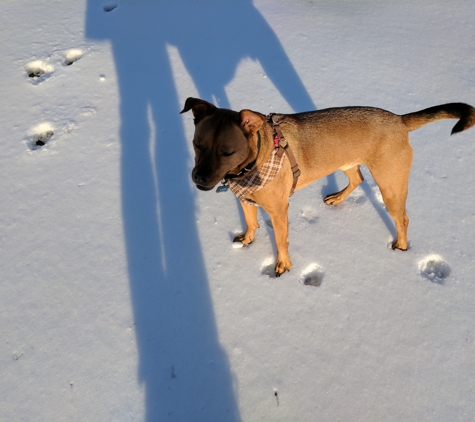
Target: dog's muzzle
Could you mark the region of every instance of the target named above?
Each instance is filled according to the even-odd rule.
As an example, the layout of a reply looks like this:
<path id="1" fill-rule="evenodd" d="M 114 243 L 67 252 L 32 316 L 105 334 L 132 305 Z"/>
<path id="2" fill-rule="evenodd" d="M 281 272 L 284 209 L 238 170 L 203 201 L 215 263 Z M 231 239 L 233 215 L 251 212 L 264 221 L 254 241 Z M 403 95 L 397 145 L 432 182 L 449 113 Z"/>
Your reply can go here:
<path id="1" fill-rule="evenodd" d="M 193 170 L 192 175 L 192 179 L 198 189 L 203 191 L 207 191 L 212 190 L 215 186 L 217 184 L 214 184 L 210 185 L 210 177 L 206 175 L 206 176 L 201 174 L 198 170 Z"/>
<path id="2" fill-rule="evenodd" d="M 215 186 L 209 187 L 208 187 L 196 184 L 196 187 L 200 190 L 205 191 L 209 191 L 213 189 L 214 187 Z"/>

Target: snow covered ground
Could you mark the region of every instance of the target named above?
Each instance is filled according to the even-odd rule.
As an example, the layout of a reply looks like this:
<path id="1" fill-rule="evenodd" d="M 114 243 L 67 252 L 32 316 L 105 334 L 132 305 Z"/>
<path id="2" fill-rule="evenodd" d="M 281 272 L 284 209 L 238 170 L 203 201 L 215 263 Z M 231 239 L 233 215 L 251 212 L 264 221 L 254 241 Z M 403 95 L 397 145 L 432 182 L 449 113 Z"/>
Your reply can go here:
<path id="1" fill-rule="evenodd" d="M 366 180 L 342 205 L 327 207 L 321 198 L 347 183 L 343 174 L 330 175 L 290 198 L 290 253 L 295 267 L 279 279 L 268 277 L 275 258 L 273 231 L 264 212 L 254 245 L 233 250 L 230 239 L 244 227 L 236 199 L 230 194 L 200 193 L 191 184 L 193 122 L 190 114 L 178 115 L 187 96 L 196 96 L 233 109 L 251 108 L 261 112 L 288 112 L 347 105 L 372 105 L 401 114 L 456 100 L 475 105 L 475 3 L 470 1 L 295 1 L 275 0 L 75 1 L 20 0 L 2 2 L 0 22 L 0 120 L 2 151 L 0 158 L 0 421 L 473 421 L 475 417 L 475 210 L 475 129 L 449 137 L 454 121 L 437 122 L 410 134 L 415 154 L 408 201 L 410 250 L 403 252 L 389 249 L 395 230 L 369 172 L 364 168 Z"/>

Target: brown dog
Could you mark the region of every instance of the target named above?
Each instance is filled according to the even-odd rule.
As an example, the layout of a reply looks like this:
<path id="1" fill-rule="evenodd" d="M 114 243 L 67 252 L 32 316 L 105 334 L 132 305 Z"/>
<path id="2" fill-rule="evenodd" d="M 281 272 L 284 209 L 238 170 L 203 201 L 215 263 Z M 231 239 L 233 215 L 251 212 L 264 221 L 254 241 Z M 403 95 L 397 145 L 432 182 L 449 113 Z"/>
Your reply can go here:
<path id="1" fill-rule="evenodd" d="M 297 190 L 339 169 L 347 175 L 349 183 L 345 189 L 327 196 L 324 200 L 326 204 L 335 205 L 343 201 L 364 179 L 360 171 L 361 163 L 367 166 L 379 187 L 385 204 L 396 225 L 397 237 L 393 244 L 393 249 L 407 250 L 407 229 L 409 221 L 406 212 L 406 201 L 413 151 L 409 142 L 408 133 L 428 123 L 443 119 L 458 118 L 451 134 L 465 130 L 475 124 L 475 108 L 463 103 L 451 103 L 400 116 L 381 109 L 369 107 L 355 107 L 333 108 L 302 113 L 276 116 L 283 135 L 294 154 L 301 172 L 296 182 Z M 195 152 L 195 166 L 192 172 L 192 178 L 198 189 L 208 191 L 225 178 L 225 183 L 245 181 L 265 167 L 279 139 L 268 117 L 250 110 L 235 111 L 217 108 L 212 104 L 200 99 L 188 98 L 181 113 L 193 110 L 195 129 L 193 144 Z M 278 255 L 275 270 L 277 277 L 292 267 L 288 251 L 288 199 L 292 189 L 294 178 L 288 158 L 284 155 L 280 170 L 259 190 L 240 197 L 247 228 L 244 234 L 234 240 L 246 245 L 252 242 L 257 228 L 257 205 L 262 206 L 270 216 L 273 224 Z"/>

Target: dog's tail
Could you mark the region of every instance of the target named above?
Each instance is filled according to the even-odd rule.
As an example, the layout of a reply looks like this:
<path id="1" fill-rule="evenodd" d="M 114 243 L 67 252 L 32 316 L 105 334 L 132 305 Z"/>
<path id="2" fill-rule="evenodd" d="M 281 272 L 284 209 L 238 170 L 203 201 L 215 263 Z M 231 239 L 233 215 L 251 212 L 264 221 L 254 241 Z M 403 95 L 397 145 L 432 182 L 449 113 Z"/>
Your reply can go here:
<path id="1" fill-rule="evenodd" d="M 457 133 L 466 130 L 475 124 L 475 108 L 465 103 L 450 103 L 428 108 L 417 112 L 406 114 L 401 116 L 403 122 L 410 132 L 430 123 L 443 119 L 451 119 L 455 118 L 460 119 L 453 128 L 451 134 Z"/>

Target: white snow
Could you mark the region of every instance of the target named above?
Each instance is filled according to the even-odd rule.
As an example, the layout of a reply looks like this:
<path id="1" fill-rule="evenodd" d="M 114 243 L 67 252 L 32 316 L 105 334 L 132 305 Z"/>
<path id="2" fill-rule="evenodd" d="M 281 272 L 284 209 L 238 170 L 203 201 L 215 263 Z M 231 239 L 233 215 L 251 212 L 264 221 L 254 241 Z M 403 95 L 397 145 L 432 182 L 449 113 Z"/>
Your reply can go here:
<path id="1" fill-rule="evenodd" d="M 475 210 L 475 128 L 450 137 L 453 120 L 431 124 L 410 134 L 415 152 L 408 201 L 410 249 L 406 252 L 390 250 L 395 229 L 369 171 L 362 169 L 366 181 L 339 206 L 327 207 L 321 199 L 347 182 L 340 171 L 296 193 L 290 200 L 290 253 L 295 268 L 278 279 L 272 276 L 276 250 L 268 214 L 259 212 L 260 228 L 252 245 L 235 249 L 231 240 L 243 229 L 243 216 L 232 193 L 198 192 L 191 182 L 193 125 L 191 114 L 178 115 L 187 96 L 198 96 L 223 107 L 281 113 L 350 105 L 378 106 L 400 114 L 447 102 L 475 103 L 475 3 L 467 1 L 305 1 L 266 0 L 216 1 L 74 1 L 21 0 L 3 3 L 0 21 L 1 106 L 0 207 L 0 421 L 471 421 L 475 414 Z"/>
<path id="2" fill-rule="evenodd" d="M 82 57 L 84 53 L 83 52 L 81 49 L 71 49 L 66 52 L 65 60 L 65 64 L 67 65 L 71 65 Z"/>

